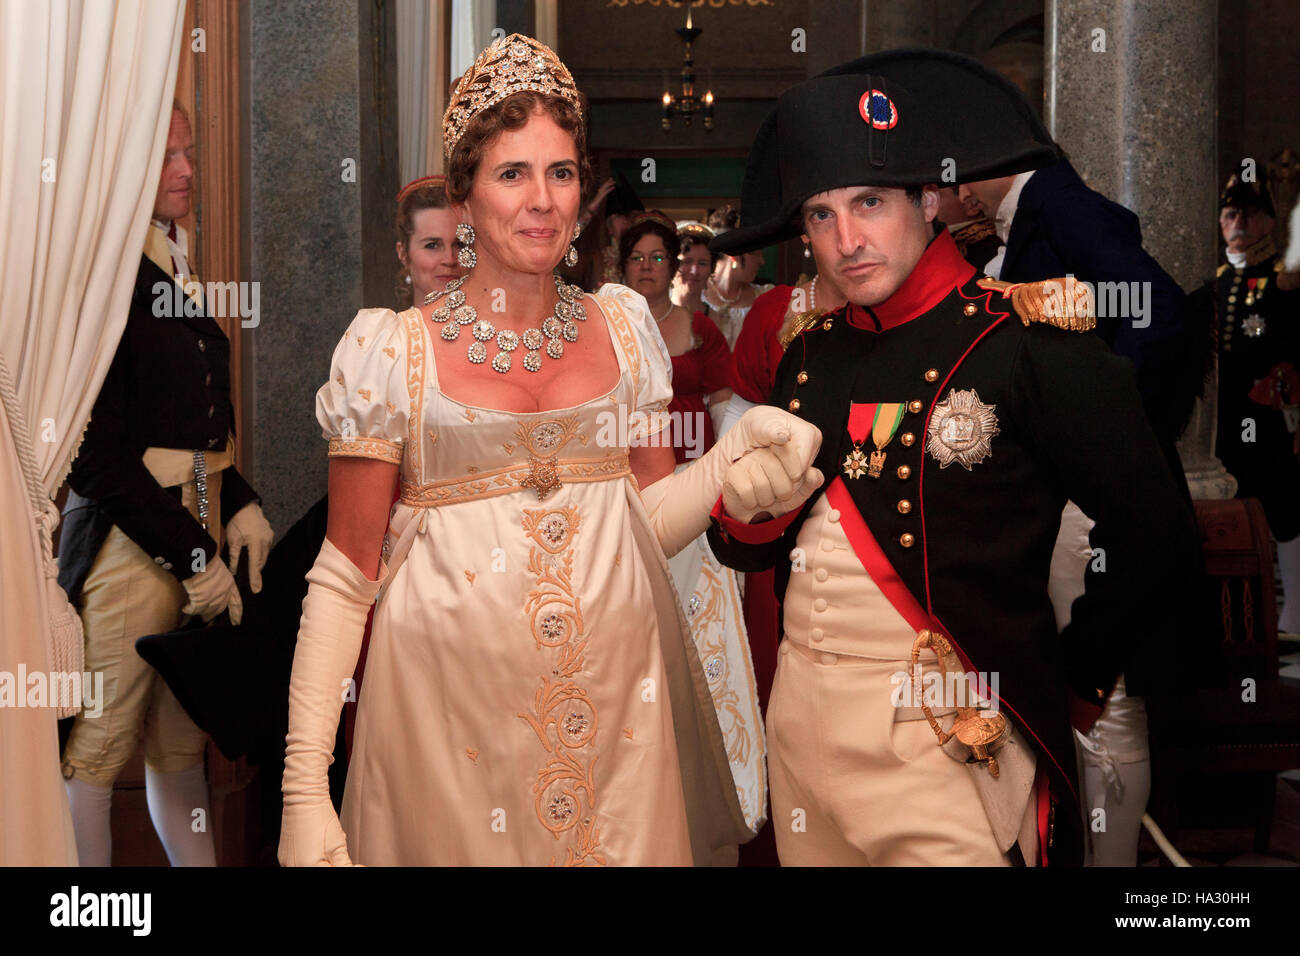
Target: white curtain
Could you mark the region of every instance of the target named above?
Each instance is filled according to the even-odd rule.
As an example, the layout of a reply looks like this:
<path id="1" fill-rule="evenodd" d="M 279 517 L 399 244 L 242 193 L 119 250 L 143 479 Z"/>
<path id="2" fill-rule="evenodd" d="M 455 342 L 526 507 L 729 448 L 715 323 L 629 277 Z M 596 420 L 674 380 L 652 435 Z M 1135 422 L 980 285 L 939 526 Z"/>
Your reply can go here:
<path id="1" fill-rule="evenodd" d="M 496 25 L 496 0 L 453 0 L 452 15 L 450 76 L 454 80 L 472 65 L 476 56 L 494 40 L 492 32 Z"/>
<path id="2" fill-rule="evenodd" d="M 559 46 L 558 21 L 558 0 L 535 0 L 534 12 L 535 16 L 535 38 L 549 47 L 559 56 L 563 59 L 563 53 Z"/>
<path id="3" fill-rule="evenodd" d="M 434 119 L 430 110 L 428 77 L 431 47 L 431 26 L 440 25 L 441 17 L 429 0 L 398 0 L 396 5 L 399 150 L 399 168 L 402 185 L 428 173 L 428 127 L 431 122 L 441 122 L 441 113 Z"/>
<path id="4" fill-rule="evenodd" d="M 0 369 L 0 393 L 0 564 L 0 680 L 49 671 L 69 653 L 55 640 L 71 609 L 47 600 L 52 506 L 43 505 L 63 482 L 121 336 L 160 175 L 184 25 L 184 0 L 0 0 Z M 55 712 L 51 707 L 0 706 L 0 865 L 75 865 L 76 853 L 59 764 Z M 39 489 L 29 489 L 25 469 Z"/>

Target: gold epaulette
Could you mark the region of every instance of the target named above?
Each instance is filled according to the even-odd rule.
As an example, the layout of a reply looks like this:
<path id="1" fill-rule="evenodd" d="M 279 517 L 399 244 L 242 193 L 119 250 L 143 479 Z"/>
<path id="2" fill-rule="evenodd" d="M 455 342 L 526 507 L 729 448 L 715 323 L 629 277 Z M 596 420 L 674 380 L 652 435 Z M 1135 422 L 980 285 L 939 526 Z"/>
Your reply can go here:
<path id="1" fill-rule="evenodd" d="M 1284 262 L 1282 258 L 1278 257 L 1275 261 L 1274 267 L 1274 271 L 1281 274 L 1284 270 Z"/>
<path id="2" fill-rule="evenodd" d="M 813 309 L 795 315 L 780 332 L 779 341 L 783 351 L 801 334 L 818 326 L 826 314 L 826 309 Z"/>
<path id="3" fill-rule="evenodd" d="M 979 288 L 999 293 L 1005 299 L 1009 299 L 1025 327 L 1034 322 L 1048 324 L 1064 330 L 1082 332 L 1094 329 L 1096 324 L 1093 293 L 1089 284 L 1077 281 L 1071 277 L 1022 283 L 1006 282 L 982 276 L 976 283 Z"/>
<path id="4" fill-rule="evenodd" d="M 1220 277 L 1226 272 L 1229 267 L 1227 263 L 1220 265 L 1216 271 L 1216 278 Z"/>

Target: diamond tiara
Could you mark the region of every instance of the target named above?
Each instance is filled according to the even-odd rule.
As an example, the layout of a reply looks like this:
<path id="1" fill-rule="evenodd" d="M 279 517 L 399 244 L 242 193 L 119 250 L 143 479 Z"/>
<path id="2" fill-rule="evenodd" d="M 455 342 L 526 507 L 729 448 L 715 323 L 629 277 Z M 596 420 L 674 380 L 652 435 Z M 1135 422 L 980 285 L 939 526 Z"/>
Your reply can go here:
<path id="1" fill-rule="evenodd" d="M 574 104 L 582 120 L 582 106 L 578 91 L 569 71 L 550 48 L 533 38 L 518 34 L 513 34 L 495 41 L 478 56 L 473 64 L 456 82 L 451 92 L 442 127 L 445 158 L 449 159 L 472 118 L 483 110 L 518 92 L 529 91 L 561 97 Z"/>

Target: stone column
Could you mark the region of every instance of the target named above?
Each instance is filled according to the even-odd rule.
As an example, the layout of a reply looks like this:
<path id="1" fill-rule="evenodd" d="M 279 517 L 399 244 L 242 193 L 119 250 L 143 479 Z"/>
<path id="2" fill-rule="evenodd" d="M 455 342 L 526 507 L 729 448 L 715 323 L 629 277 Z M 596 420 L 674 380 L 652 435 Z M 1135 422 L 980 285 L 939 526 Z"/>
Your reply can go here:
<path id="1" fill-rule="evenodd" d="M 314 414 L 315 393 L 328 377 L 332 351 L 358 308 L 393 305 L 397 270 L 392 233 L 398 178 L 393 27 L 375 0 L 252 0 L 248 13 L 245 49 L 248 98 L 248 203 L 245 226 L 249 259 L 246 274 L 259 285 L 261 325 L 242 331 L 250 361 L 244 375 L 248 409 L 243 426 L 253 434 L 250 480 L 263 498 L 264 511 L 280 537 L 326 490 L 327 450 Z"/>
<path id="2" fill-rule="evenodd" d="M 1084 180 L 1093 188 L 1126 206 L 1140 217 L 1145 247 L 1185 290 L 1191 290 L 1215 274 L 1217 250 L 1217 197 L 1215 132 L 1217 0 L 1045 0 L 1045 118 L 1052 133 Z M 1236 484 L 1213 454 L 1216 383 L 1212 380 L 1179 446 L 1194 498 L 1231 497 Z"/>

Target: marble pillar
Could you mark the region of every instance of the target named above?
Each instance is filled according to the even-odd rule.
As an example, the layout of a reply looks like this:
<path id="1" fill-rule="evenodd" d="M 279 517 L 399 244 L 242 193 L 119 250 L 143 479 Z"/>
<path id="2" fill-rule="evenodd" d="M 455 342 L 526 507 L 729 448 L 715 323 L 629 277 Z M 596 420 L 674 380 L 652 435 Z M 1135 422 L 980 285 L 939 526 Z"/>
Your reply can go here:
<path id="1" fill-rule="evenodd" d="M 1217 164 L 1215 123 L 1217 0 L 1045 0 L 1045 118 L 1052 133 L 1084 180 L 1093 188 L 1126 206 L 1139 216 L 1146 248 L 1186 291 L 1214 276 L 1217 252 Z M 1178 446 L 1194 498 L 1231 497 L 1236 485 L 1213 454 L 1215 409 L 1213 380 Z"/>
<path id="2" fill-rule="evenodd" d="M 261 323 L 242 332 L 250 362 L 245 370 L 246 427 L 253 433 L 250 480 L 263 498 L 263 509 L 279 537 L 326 491 L 327 447 L 315 418 L 315 392 L 327 380 L 333 349 L 358 308 L 393 305 L 397 267 L 391 234 L 398 172 L 392 28 L 379 4 L 349 0 L 251 0 L 247 18 L 246 56 L 248 137 L 247 276 L 259 284 Z"/>

